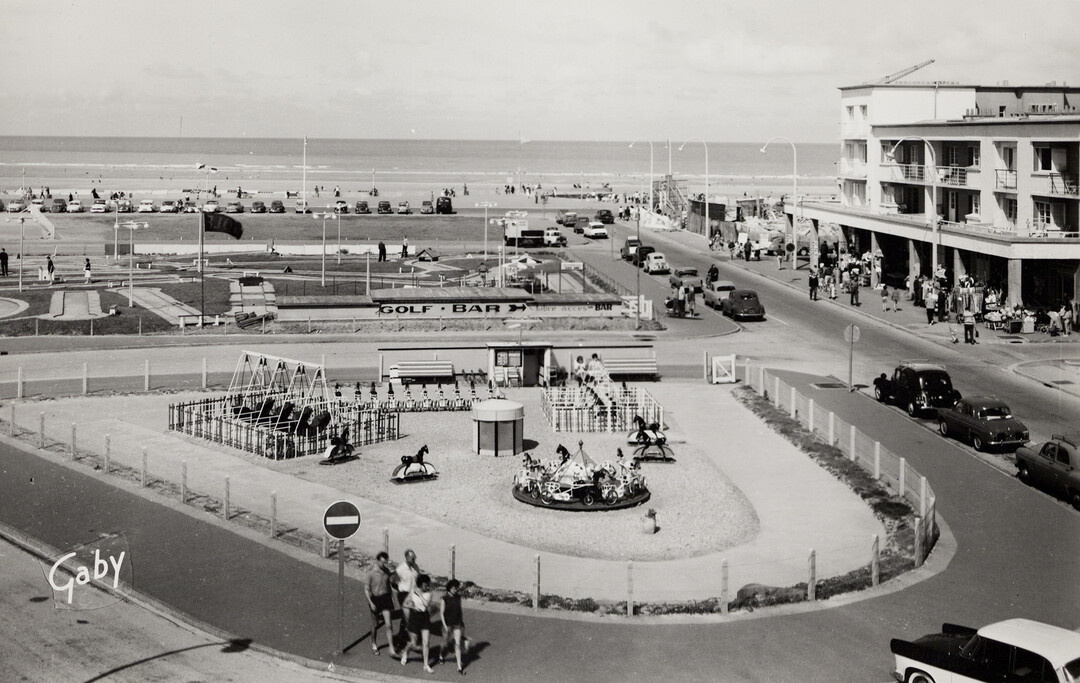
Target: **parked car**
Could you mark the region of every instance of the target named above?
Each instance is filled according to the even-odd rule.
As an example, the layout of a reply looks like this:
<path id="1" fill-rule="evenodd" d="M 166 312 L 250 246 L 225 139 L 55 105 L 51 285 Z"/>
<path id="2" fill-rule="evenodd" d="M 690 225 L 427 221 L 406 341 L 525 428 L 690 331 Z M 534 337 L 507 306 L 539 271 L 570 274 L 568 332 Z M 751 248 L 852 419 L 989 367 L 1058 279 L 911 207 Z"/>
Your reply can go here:
<path id="1" fill-rule="evenodd" d="M 573 223 L 570 223 L 568 218 L 566 225 L 570 226 L 575 233 L 582 234 L 584 233 L 590 222 L 588 218 L 584 216 L 576 216 Z"/>
<path id="2" fill-rule="evenodd" d="M 397 209 L 397 214 L 407 215 L 412 213 L 410 206 L 408 201 L 399 202 Z"/>
<path id="3" fill-rule="evenodd" d="M 110 210 L 107 201 L 102 198 L 97 198 L 99 199 L 94 199 L 91 205 L 90 210 L 91 213 L 106 213 Z"/>
<path id="4" fill-rule="evenodd" d="M 1019 478 L 1026 483 L 1059 497 L 1067 499 L 1076 509 L 1080 510 L 1080 434 L 1056 434 L 1048 441 L 1036 447 L 1021 446 L 1015 453 Z"/>
<path id="5" fill-rule="evenodd" d="M 57 197 L 52 200 L 51 208 L 51 212 L 56 213 L 67 213 L 67 203 L 65 199 Z"/>
<path id="6" fill-rule="evenodd" d="M 620 252 L 622 259 L 628 261 L 632 261 L 634 257 L 634 254 L 637 248 L 641 243 L 638 237 L 634 236 L 629 236 L 625 238 L 624 245 L 621 247 Z"/>
<path id="7" fill-rule="evenodd" d="M 35 208 L 40 211 L 45 212 L 48 210 L 43 199 L 39 198 L 35 198 L 30 200 L 30 207 L 31 209 Z"/>
<path id="8" fill-rule="evenodd" d="M 954 406 L 938 408 L 939 431 L 942 435 L 970 441 L 974 448 L 981 451 L 989 447 L 1002 447 L 1015 449 L 1029 440 L 1029 432 L 1025 425 L 1013 416 L 1007 404 L 997 398 L 987 397 L 974 397 L 958 400 Z"/>
<path id="9" fill-rule="evenodd" d="M 190 200 L 185 200 L 182 211 L 185 213 L 199 213 L 201 209 L 198 204 L 194 201 Z"/>
<path id="10" fill-rule="evenodd" d="M 333 206 L 333 210 L 335 214 L 349 214 L 349 207 L 347 202 L 339 199 L 340 200 L 336 200 Z"/>
<path id="11" fill-rule="evenodd" d="M 284 203 L 280 200 L 272 200 L 269 209 L 269 213 L 281 214 L 285 212 Z"/>
<path id="12" fill-rule="evenodd" d="M 752 290 L 736 289 L 728 292 L 727 297 L 721 300 L 721 313 L 734 319 L 749 320 L 765 320 L 765 307 L 761 304 L 756 292 Z"/>
<path id="13" fill-rule="evenodd" d="M 267 213 L 267 208 L 264 202 L 259 200 L 252 201 L 251 209 L 251 213 L 255 214 L 258 213 Z"/>
<path id="14" fill-rule="evenodd" d="M 306 214 L 311 213 L 310 203 L 305 199 L 297 199 L 295 205 L 294 212 L 298 214 Z"/>
<path id="15" fill-rule="evenodd" d="M 597 221 L 591 221 L 584 231 L 584 237 L 592 239 L 607 239 L 608 235 L 606 227 L 601 223 Z"/>
<path id="16" fill-rule="evenodd" d="M 11 199 L 7 206 L 7 211 L 10 213 L 15 213 L 20 212 L 26 210 L 27 206 L 26 202 L 22 199 Z M 103 202 L 105 200 L 98 200 Z"/>
<path id="17" fill-rule="evenodd" d="M 895 660 L 894 679 L 902 683 L 923 683 L 971 681 L 1015 682 L 1028 681 L 1067 683 L 1080 679 L 1080 633 L 1027 619 L 1008 619 L 978 629 L 945 623 L 940 633 L 925 635 L 913 641 L 894 639 L 889 644 Z"/>
<path id="18" fill-rule="evenodd" d="M 544 246 L 550 246 L 561 247 L 566 246 L 567 242 L 566 237 L 561 232 L 559 228 L 551 227 L 545 229 L 544 236 Z"/>
<path id="19" fill-rule="evenodd" d="M 142 213 L 151 213 L 156 212 L 157 208 L 155 202 L 151 199 L 145 199 L 140 201 L 139 206 L 138 204 L 137 212 Z"/>
<path id="20" fill-rule="evenodd" d="M 229 201 L 226 206 L 225 213 L 244 213 L 244 205 L 239 201 Z"/>
<path id="21" fill-rule="evenodd" d="M 164 200 L 161 205 L 159 211 L 161 213 L 178 213 L 182 205 L 179 201 L 171 200 Z"/>
<path id="22" fill-rule="evenodd" d="M 718 280 L 706 284 L 703 290 L 703 301 L 705 305 L 715 309 L 719 309 L 721 305 L 721 301 L 728 296 L 730 292 L 735 290 L 736 286 L 732 281 L 724 280 Z"/>
<path id="23" fill-rule="evenodd" d="M 635 249 L 633 260 L 633 264 L 638 267 L 642 267 L 644 262 L 648 255 L 656 251 L 655 247 L 642 244 Z"/>
<path id="24" fill-rule="evenodd" d="M 0 211 L 5 211 L 5 205 L 3 201 L 4 200 L 0 200 Z"/>
<path id="25" fill-rule="evenodd" d="M 924 412 L 952 406 L 961 398 L 961 394 L 953 388 L 950 377 L 944 366 L 923 361 L 901 361 L 895 369 L 891 380 L 884 373 L 874 381 L 874 390 L 877 400 L 884 403 L 891 403 L 905 408 L 910 416 L 915 417 Z"/>
<path id="26" fill-rule="evenodd" d="M 703 292 L 703 281 L 696 267 L 673 267 L 669 280 L 669 284 L 673 287 L 692 286 L 695 292 Z"/>
<path id="27" fill-rule="evenodd" d="M 392 207 L 390 202 L 384 200 L 379 202 L 377 208 L 377 214 L 389 214 L 393 213 Z"/>
<path id="28" fill-rule="evenodd" d="M 435 213 L 433 203 L 428 200 L 424 200 L 421 205 L 420 214 L 425 215 L 431 215 Z"/>
<path id="29" fill-rule="evenodd" d="M 614 214 L 608 209 L 600 209 L 595 213 L 594 220 L 598 221 L 606 225 L 614 223 Z"/>
<path id="30" fill-rule="evenodd" d="M 132 202 L 128 199 L 120 199 L 117 203 L 117 212 L 122 213 L 129 213 L 133 212 L 134 208 Z"/>
<path id="31" fill-rule="evenodd" d="M 216 213 L 220 211 L 220 203 L 216 200 L 207 200 L 203 205 L 201 210 L 205 213 Z"/>
<path id="32" fill-rule="evenodd" d="M 643 268 L 644 272 L 651 274 L 660 274 L 670 272 L 669 266 L 663 253 L 659 252 L 653 252 L 646 257 Z"/>
<path id="33" fill-rule="evenodd" d="M 354 213 L 359 214 L 370 214 L 371 212 L 367 201 L 357 201 L 354 209 Z"/>
<path id="34" fill-rule="evenodd" d="M 67 213 L 79 213 L 83 212 L 83 206 L 80 200 L 76 199 L 68 203 L 67 208 Z"/>
<path id="35" fill-rule="evenodd" d="M 436 198 L 435 213 L 438 214 L 444 214 L 449 215 L 455 213 L 452 203 L 452 198 L 443 196 Z"/>
<path id="36" fill-rule="evenodd" d="M 563 210 L 559 210 L 556 215 L 555 222 L 566 227 L 571 227 L 576 223 L 577 213 L 573 211 Z"/>

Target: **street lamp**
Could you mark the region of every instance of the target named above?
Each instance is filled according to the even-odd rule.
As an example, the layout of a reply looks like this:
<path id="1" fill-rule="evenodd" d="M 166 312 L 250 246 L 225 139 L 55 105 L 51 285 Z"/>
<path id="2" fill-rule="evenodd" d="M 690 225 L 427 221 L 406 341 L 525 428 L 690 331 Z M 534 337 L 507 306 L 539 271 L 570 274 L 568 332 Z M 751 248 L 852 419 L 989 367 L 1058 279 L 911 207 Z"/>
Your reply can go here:
<path id="1" fill-rule="evenodd" d="M 793 153 L 793 166 L 792 181 L 793 185 L 792 200 L 793 207 L 792 218 L 792 243 L 794 248 L 793 253 L 793 270 L 798 270 L 798 264 L 797 215 L 798 200 L 797 187 L 797 149 L 794 143 L 788 138 L 781 136 L 773 136 L 760 150 L 761 154 L 765 154 L 769 145 L 775 140 L 781 140 L 786 142 L 791 146 Z"/>
<path id="2" fill-rule="evenodd" d="M 938 217 L 936 213 L 936 182 L 937 172 L 936 155 L 932 144 L 924 138 L 919 136 L 906 136 L 897 141 L 886 154 L 887 159 L 895 162 L 897 149 L 905 140 L 918 140 L 924 144 L 929 153 L 933 169 L 930 178 L 931 200 L 926 212 L 927 218 L 929 220 L 932 237 L 931 243 L 932 259 L 932 277 L 936 279 L 938 268 L 938 252 L 939 244 Z"/>
<path id="3" fill-rule="evenodd" d="M 135 229 L 144 228 L 148 228 L 148 222 L 126 221 L 123 225 L 129 228 L 129 286 L 128 290 L 129 308 L 133 308 L 133 235 Z"/>
<path id="4" fill-rule="evenodd" d="M 649 174 L 650 180 L 650 191 L 649 195 L 650 199 L 649 208 L 650 212 L 653 211 L 654 203 L 654 181 L 653 168 L 654 154 L 653 143 L 650 141 L 645 141 L 648 143 L 650 151 L 650 170 Z M 630 143 L 629 147 L 632 148 L 639 141 L 635 140 L 634 142 Z"/>
<path id="5" fill-rule="evenodd" d="M 699 142 L 705 147 L 705 236 L 711 239 L 711 229 L 709 215 L 709 183 L 708 160 L 708 144 L 699 138 L 692 138 L 685 141 L 678 149 L 680 151 L 690 142 Z"/>
<path id="6" fill-rule="evenodd" d="M 316 212 L 312 214 L 314 220 L 322 219 L 322 237 L 321 260 L 321 287 L 325 287 L 325 269 L 326 261 L 325 257 L 326 239 L 326 220 L 329 218 L 337 221 L 337 214 L 330 212 Z"/>
<path id="7" fill-rule="evenodd" d="M 497 207 L 497 203 L 488 201 L 477 202 L 475 206 L 479 208 L 482 207 L 484 211 L 484 259 L 486 262 L 488 255 L 488 209 L 491 208 Z"/>
<path id="8" fill-rule="evenodd" d="M 18 288 L 19 293 L 23 291 L 23 264 L 25 261 L 24 238 L 24 226 L 25 216 L 20 215 L 17 219 L 6 219 L 7 221 L 18 220 L 20 227 L 20 244 L 18 257 L 19 261 Z"/>

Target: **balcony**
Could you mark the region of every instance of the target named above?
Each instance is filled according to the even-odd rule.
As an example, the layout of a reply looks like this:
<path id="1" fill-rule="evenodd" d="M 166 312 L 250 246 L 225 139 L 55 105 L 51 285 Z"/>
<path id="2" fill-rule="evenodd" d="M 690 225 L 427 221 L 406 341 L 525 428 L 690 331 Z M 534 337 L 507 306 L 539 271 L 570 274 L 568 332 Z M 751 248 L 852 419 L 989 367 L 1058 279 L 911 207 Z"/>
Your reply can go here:
<path id="1" fill-rule="evenodd" d="M 901 182 L 915 182 L 922 183 L 926 182 L 926 166 L 918 164 L 893 164 L 884 166 L 885 172 L 883 179 L 884 181 Z"/>
<path id="2" fill-rule="evenodd" d="M 867 166 L 865 161 L 845 158 L 840 161 L 840 175 L 845 178 L 861 179 L 865 179 L 867 174 Z"/>
<path id="3" fill-rule="evenodd" d="M 1073 196 L 1080 196 L 1080 189 L 1078 186 L 1077 176 L 1074 174 L 1067 174 L 1052 172 L 1049 174 L 1050 194 Z"/>
<path id="4" fill-rule="evenodd" d="M 1017 188 L 1017 171 L 1008 169 L 997 169 L 995 172 L 995 190 L 1011 190 L 1015 191 Z"/>
<path id="5" fill-rule="evenodd" d="M 938 184 L 943 186 L 960 187 L 966 187 L 968 184 L 968 169 L 964 167 L 947 166 L 949 167 L 938 167 Z"/>
<path id="6" fill-rule="evenodd" d="M 1080 233 L 1072 226 L 1058 224 L 1051 220 L 1036 218 L 1027 220 L 1027 234 L 1032 237 L 1049 238 L 1076 238 L 1080 237 Z"/>

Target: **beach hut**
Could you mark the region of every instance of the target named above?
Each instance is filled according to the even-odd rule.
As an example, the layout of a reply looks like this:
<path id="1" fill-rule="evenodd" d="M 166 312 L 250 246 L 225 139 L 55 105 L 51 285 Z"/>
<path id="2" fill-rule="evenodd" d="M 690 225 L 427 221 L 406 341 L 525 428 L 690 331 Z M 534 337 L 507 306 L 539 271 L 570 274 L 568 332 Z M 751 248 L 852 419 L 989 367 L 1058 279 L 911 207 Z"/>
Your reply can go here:
<path id="1" fill-rule="evenodd" d="M 524 408 L 522 404 L 504 399 L 491 399 L 479 403 L 473 407 L 473 447 L 475 452 L 482 455 L 514 455 L 523 452 L 523 430 Z"/>

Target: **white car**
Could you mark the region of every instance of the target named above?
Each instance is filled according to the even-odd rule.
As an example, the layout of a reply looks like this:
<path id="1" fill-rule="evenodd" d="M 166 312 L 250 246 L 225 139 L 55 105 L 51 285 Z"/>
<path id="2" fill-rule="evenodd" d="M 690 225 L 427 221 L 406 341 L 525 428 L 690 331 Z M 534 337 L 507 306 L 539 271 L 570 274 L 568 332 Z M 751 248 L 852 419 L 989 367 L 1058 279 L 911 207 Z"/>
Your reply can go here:
<path id="1" fill-rule="evenodd" d="M 31 210 L 36 207 L 39 211 L 44 211 L 44 200 L 39 198 L 31 199 L 30 206 Z"/>
<path id="2" fill-rule="evenodd" d="M 104 199 L 100 198 L 94 200 L 91 206 L 90 211 L 92 213 L 107 213 L 109 209 L 107 201 Z"/>
<path id="3" fill-rule="evenodd" d="M 7 211 L 11 213 L 15 213 L 20 212 L 26 210 L 27 206 L 25 200 L 16 198 L 10 201 L 7 206 Z"/>
<path id="4" fill-rule="evenodd" d="M 67 213 L 79 213 L 83 212 L 83 208 L 82 204 L 80 200 L 74 200 L 67 204 Z"/>
<path id="5" fill-rule="evenodd" d="M 398 214 L 412 214 L 411 209 L 408 201 L 403 201 L 398 204 L 397 211 Z"/>
<path id="6" fill-rule="evenodd" d="M 202 207 L 202 211 L 205 213 L 218 213 L 220 210 L 220 205 L 218 201 L 214 200 L 206 201 Z"/>
<path id="7" fill-rule="evenodd" d="M 584 237 L 595 239 L 604 239 L 608 238 L 608 233 L 606 227 L 603 223 L 596 221 L 591 221 L 585 229 L 584 232 Z"/>
<path id="8" fill-rule="evenodd" d="M 140 201 L 139 206 L 138 204 L 137 212 L 142 213 L 152 213 L 157 211 L 157 207 L 153 200 L 149 199 L 145 199 Z"/>
<path id="9" fill-rule="evenodd" d="M 652 252 L 646 256 L 643 267 L 644 272 L 651 274 L 666 273 L 670 272 L 669 266 L 663 253 L 659 252 Z"/>
<path id="10" fill-rule="evenodd" d="M 164 200 L 159 210 L 162 213 L 179 213 L 179 202 L 174 200 Z"/>

